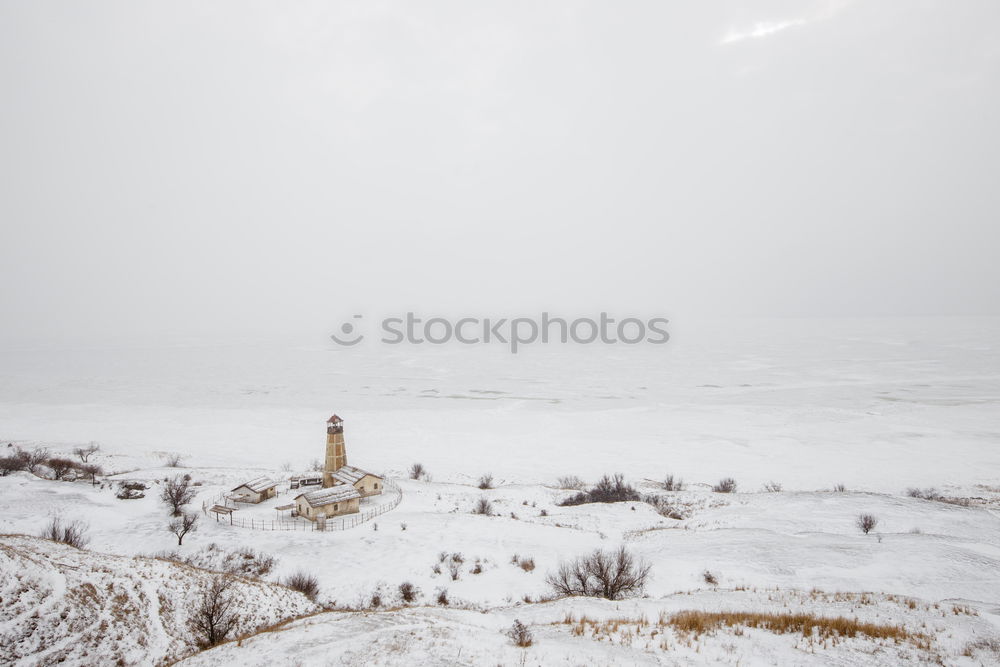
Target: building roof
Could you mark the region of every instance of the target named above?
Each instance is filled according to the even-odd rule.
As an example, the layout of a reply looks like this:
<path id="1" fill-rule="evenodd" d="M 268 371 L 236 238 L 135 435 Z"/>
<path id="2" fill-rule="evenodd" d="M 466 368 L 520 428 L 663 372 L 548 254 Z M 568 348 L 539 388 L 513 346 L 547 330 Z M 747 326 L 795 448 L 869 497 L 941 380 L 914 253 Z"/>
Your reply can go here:
<path id="1" fill-rule="evenodd" d="M 327 423 L 333 423 L 342 422 L 343 420 L 338 415 L 334 414 L 328 419 Z"/>
<path id="2" fill-rule="evenodd" d="M 314 508 L 328 505 L 332 503 L 346 501 L 355 498 L 360 498 L 359 492 L 351 486 L 347 485 L 339 485 L 333 487 L 311 491 L 295 497 L 295 501 L 302 497 L 307 504 Z"/>
<path id="3" fill-rule="evenodd" d="M 234 492 L 244 487 L 254 492 L 259 493 L 263 492 L 272 487 L 276 486 L 279 482 L 263 476 L 248 481 L 234 488 L 230 491 Z"/>
<path id="4" fill-rule="evenodd" d="M 345 484 L 352 485 L 356 483 L 366 476 L 372 476 L 381 479 L 379 476 L 352 466 L 345 465 L 340 468 L 331 474 L 334 479 Z"/>

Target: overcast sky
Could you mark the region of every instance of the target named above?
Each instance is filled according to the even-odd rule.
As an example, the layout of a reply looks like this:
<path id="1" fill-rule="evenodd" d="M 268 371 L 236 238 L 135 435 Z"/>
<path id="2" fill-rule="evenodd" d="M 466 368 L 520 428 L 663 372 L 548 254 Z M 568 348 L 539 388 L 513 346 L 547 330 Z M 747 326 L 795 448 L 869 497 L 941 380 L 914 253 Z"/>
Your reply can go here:
<path id="1" fill-rule="evenodd" d="M 30 337 L 129 332 L 207 333 L 241 329 L 319 331 L 353 313 L 377 314 L 409 309 L 435 313 L 635 312 L 683 317 L 1000 314 L 1000 129 L 1000 4 L 996 0 L 693 2 L 252 2 L 0 1 L 0 336 Z"/>

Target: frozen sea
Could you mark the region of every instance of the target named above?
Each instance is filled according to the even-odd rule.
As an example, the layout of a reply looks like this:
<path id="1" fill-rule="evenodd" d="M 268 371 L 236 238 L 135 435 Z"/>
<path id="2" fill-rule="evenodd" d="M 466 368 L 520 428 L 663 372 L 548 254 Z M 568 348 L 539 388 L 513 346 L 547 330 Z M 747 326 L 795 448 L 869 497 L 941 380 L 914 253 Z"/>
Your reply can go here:
<path id="1" fill-rule="evenodd" d="M 296 339 L 252 338 L 5 345 L 0 354 L 0 437 L 6 441 L 63 445 L 96 441 L 114 450 L 183 452 L 195 466 L 302 467 L 323 453 L 325 419 L 334 411 L 345 419 L 349 462 L 381 472 L 401 472 L 418 460 L 440 481 L 463 481 L 489 471 L 500 480 L 527 483 L 551 481 L 565 473 L 590 478 L 608 471 L 654 480 L 672 472 L 695 484 L 732 476 L 748 491 L 774 479 L 790 490 L 813 490 L 843 482 L 851 488 L 897 493 L 909 486 L 964 487 L 1000 485 L 1000 318 L 909 318 L 899 319 L 674 321 L 667 345 L 533 345 L 513 355 L 502 346 L 390 346 L 368 341 L 354 348 L 339 348 L 319 332 Z"/>

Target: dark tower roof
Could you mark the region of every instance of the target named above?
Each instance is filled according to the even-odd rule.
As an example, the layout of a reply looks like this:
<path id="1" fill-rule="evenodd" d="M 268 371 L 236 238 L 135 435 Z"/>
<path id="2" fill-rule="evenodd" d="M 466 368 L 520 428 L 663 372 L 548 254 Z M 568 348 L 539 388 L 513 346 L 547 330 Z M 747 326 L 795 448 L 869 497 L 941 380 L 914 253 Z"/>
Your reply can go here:
<path id="1" fill-rule="evenodd" d="M 344 421 L 337 415 L 335 414 L 329 418 L 327 422 L 328 424 L 331 423 L 340 423 Z"/>

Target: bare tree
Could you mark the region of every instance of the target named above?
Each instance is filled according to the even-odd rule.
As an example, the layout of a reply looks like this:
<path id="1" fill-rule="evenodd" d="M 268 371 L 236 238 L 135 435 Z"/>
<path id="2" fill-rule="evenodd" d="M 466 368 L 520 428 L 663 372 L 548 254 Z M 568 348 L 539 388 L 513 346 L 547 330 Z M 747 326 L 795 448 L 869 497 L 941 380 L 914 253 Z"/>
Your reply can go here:
<path id="1" fill-rule="evenodd" d="M 81 521 L 63 522 L 60 516 L 55 516 L 51 520 L 42 533 L 40 537 L 54 541 L 63 543 L 80 549 L 84 548 L 90 539 L 86 536 L 87 524 Z"/>
<path id="2" fill-rule="evenodd" d="M 180 516 L 184 505 L 189 504 L 194 498 L 197 492 L 191 486 L 190 478 L 177 475 L 170 479 L 168 479 L 164 484 L 161 494 L 161 500 L 171 508 L 172 516 Z"/>
<path id="3" fill-rule="evenodd" d="M 649 577 L 651 565 L 635 558 L 622 546 L 618 550 L 609 552 L 598 549 L 588 556 L 578 558 L 574 561 L 561 563 L 557 572 L 548 574 L 546 581 L 558 595 L 575 596 L 603 597 L 610 600 L 617 600 L 627 596 L 641 594 Z"/>
<path id="4" fill-rule="evenodd" d="M 232 594 L 233 579 L 225 575 L 218 575 L 212 579 L 211 583 L 202 593 L 198 603 L 190 620 L 191 627 L 197 636 L 199 645 L 206 648 L 214 646 L 226 640 L 236 627 L 239 621 L 236 611 L 236 603 Z"/>
<path id="5" fill-rule="evenodd" d="M 100 450 L 100 445 L 92 441 L 90 444 L 84 447 L 77 447 L 73 449 L 73 453 L 80 458 L 83 463 L 87 463 L 90 456 Z"/>
<path id="6" fill-rule="evenodd" d="M 92 480 L 92 485 L 96 485 L 96 477 L 103 474 L 103 468 L 96 464 L 89 463 L 82 465 L 79 469 Z"/>
<path id="7" fill-rule="evenodd" d="M 198 517 L 197 513 L 193 512 L 183 512 L 180 516 L 173 518 L 168 525 L 168 530 L 176 536 L 178 540 L 178 546 L 181 546 L 183 539 L 188 533 L 193 532 L 197 529 Z"/>
<path id="8" fill-rule="evenodd" d="M 428 474 L 425 468 L 422 463 L 417 462 L 412 465 L 409 471 L 409 475 L 410 479 L 417 480 L 424 478 Z"/>
<path id="9" fill-rule="evenodd" d="M 783 486 L 780 482 L 771 481 L 764 484 L 764 489 L 766 492 L 773 493 L 781 492 L 783 490 Z"/>
<path id="10" fill-rule="evenodd" d="M 865 534 L 869 534 L 876 527 L 879 522 L 876 516 L 864 512 L 863 514 L 859 515 L 856 521 L 857 527 Z"/>

